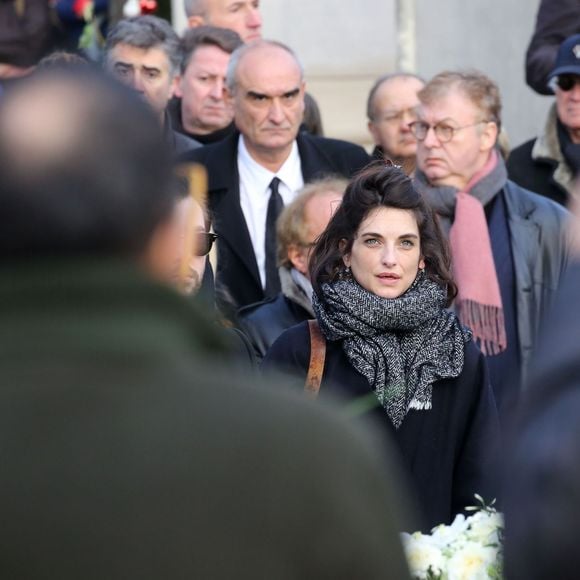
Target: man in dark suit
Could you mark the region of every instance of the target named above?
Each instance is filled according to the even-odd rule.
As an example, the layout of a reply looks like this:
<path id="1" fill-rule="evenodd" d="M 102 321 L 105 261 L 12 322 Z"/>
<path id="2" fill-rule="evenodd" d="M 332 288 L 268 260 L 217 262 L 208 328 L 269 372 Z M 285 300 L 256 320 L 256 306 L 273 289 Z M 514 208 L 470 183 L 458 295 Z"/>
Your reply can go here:
<path id="1" fill-rule="evenodd" d="M 238 307 L 278 294 L 280 283 L 276 267 L 275 220 L 283 205 L 290 202 L 303 184 L 315 178 L 333 174 L 349 177 L 369 162 L 369 157 L 361 147 L 347 142 L 298 133 L 304 110 L 304 81 L 302 68 L 295 54 L 285 45 L 270 41 L 260 41 L 240 47 L 232 54 L 226 78 L 228 96 L 234 109 L 234 119 L 239 132 L 221 142 L 187 154 L 186 160 L 204 163 L 209 172 L 209 206 L 218 240 L 217 282 L 225 287 Z"/>
<path id="2" fill-rule="evenodd" d="M 228 370 L 217 327 L 175 292 L 150 280 L 139 265 L 158 227 L 171 218 L 172 201 L 169 154 L 160 137 L 158 117 L 130 91 L 87 70 L 38 72 L 13 90 L 0 104 L 0 260 L 0 439 L 2 443 L 0 479 L 0 563 L 2 578 L 71 580 L 180 579 L 372 579 L 409 577 L 399 541 L 392 466 L 387 474 L 377 462 L 381 450 L 327 408 L 315 406 L 283 389 L 266 389 Z"/>

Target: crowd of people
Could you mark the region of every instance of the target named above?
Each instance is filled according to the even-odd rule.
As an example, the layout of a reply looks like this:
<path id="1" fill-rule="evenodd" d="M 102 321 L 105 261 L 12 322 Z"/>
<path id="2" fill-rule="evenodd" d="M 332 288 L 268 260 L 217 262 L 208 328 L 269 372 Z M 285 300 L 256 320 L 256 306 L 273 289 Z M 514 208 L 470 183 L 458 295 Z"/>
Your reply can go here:
<path id="1" fill-rule="evenodd" d="M 399 534 L 450 522 L 479 496 L 506 512 L 505 578 L 574 578 L 580 561 L 571 555 L 580 513 L 576 389 L 580 385 L 577 289 L 580 251 L 576 177 L 580 170 L 580 8 L 567 1 L 542 1 L 528 55 L 528 80 L 535 89 L 555 96 L 542 134 L 510 151 L 504 138 L 500 90 L 494 80 L 478 70 L 445 70 L 428 79 L 401 70 L 380 76 L 370 89 L 366 107 L 373 150 L 324 135 L 317 101 L 307 93 L 301 58 L 286 44 L 264 38 L 258 0 L 184 0 L 189 27 L 180 38 L 167 20 L 150 14 L 110 21 L 100 66 L 75 53 L 55 52 L 13 74 L 0 93 L 0 251 L 3 255 L 0 340 L 3 519 L 0 562 L 10 578 L 409 578 Z"/>

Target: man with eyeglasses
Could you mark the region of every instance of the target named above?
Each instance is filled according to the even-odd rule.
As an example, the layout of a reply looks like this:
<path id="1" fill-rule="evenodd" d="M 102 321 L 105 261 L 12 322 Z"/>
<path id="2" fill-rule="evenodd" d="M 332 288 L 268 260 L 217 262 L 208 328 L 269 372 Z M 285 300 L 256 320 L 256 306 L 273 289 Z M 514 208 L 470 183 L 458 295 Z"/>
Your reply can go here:
<path id="1" fill-rule="evenodd" d="M 512 405 L 517 401 L 520 383 L 525 377 L 536 341 L 539 321 L 549 305 L 565 266 L 567 255 L 564 227 L 567 212 L 558 204 L 530 192 L 508 180 L 505 165 L 497 147 L 497 139 L 501 126 L 501 103 L 498 86 L 485 75 L 476 71 L 439 73 L 419 93 L 418 120 L 410 126 L 418 141 L 416 185 L 428 198 L 450 240 L 454 275 L 459 289 L 454 306 L 462 322 L 471 329 L 486 358 L 502 422 L 508 422 Z"/>
<path id="2" fill-rule="evenodd" d="M 520 185 L 567 206 L 571 200 L 575 178 L 580 171 L 580 34 L 575 34 L 564 41 L 560 46 L 555 66 L 550 74 L 549 84 L 555 94 L 555 102 L 549 112 L 543 131 L 538 137 L 523 144 L 513 150 L 508 160 L 508 169 L 510 178 Z"/>
<path id="3" fill-rule="evenodd" d="M 416 121 L 416 109 L 419 104 L 417 93 L 424 87 L 424 81 L 415 75 L 407 73 L 396 73 L 380 77 L 373 86 L 369 94 L 367 104 L 368 128 L 373 138 L 375 145 L 372 155 L 377 159 L 390 159 L 397 164 L 402 166 L 407 173 L 411 174 L 415 168 L 415 163 L 417 142 L 409 126 L 411 122 Z"/>

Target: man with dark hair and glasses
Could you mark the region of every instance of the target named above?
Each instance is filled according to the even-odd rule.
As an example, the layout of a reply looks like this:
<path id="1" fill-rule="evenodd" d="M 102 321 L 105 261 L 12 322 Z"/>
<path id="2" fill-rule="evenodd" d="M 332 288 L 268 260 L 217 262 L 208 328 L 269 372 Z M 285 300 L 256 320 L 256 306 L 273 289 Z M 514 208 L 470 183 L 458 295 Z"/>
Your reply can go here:
<path id="1" fill-rule="evenodd" d="M 566 39 L 560 46 L 555 65 L 550 74 L 549 85 L 555 93 L 555 101 L 548 114 L 543 131 L 538 137 L 528 141 L 513 150 L 508 161 L 508 169 L 510 178 L 520 185 L 567 206 L 571 200 L 575 178 L 580 171 L 580 34 L 576 34 Z"/>
<path id="2" fill-rule="evenodd" d="M 498 87 L 489 77 L 477 71 L 440 72 L 419 93 L 418 119 L 410 127 L 418 142 L 417 155 L 416 185 L 426 195 L 450 238 L 454 275 L 459 289 L 454 305 L 462 322 L 470 328 L 486 357 L 501 419 L 505 423 L 517 398 L 521 381 L 525 376 L 536 340 L 538 322 L 551 301 L 565 265 L 567 251 L 563 231 L 567 212 L 558 204 L 527 191 L 507 179 L 506 167 L 496 145 L 501 125 L 501 101 Z"/>

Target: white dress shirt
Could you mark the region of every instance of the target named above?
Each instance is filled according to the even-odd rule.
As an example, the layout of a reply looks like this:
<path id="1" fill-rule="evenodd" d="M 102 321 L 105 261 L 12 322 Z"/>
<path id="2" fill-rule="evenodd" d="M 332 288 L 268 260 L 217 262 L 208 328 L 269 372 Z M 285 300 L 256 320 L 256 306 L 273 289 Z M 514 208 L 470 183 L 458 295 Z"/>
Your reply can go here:
<path id="1" fill-rule="evenodd" d="M 278 172 L 274 173 L 263 167 L 252 158 L 245 145 L 243 136 L 240 135 L 238 146 L 237 162 L 238 166 L 240 193 L 240 203 L 253 247 L 263 288 L 265 288 L 266 280 L 265 263 L 266 259 L 265 250 L 265 234 L 268 203 L 271 194 L 270 185 L 272 179 L 277 176 L 280 180 L 279 192 L 285 205 L 291 202 L 304 184 L 301 168 L 301 163 L 297 145 L 294 141 L 290 154 Z"/>

